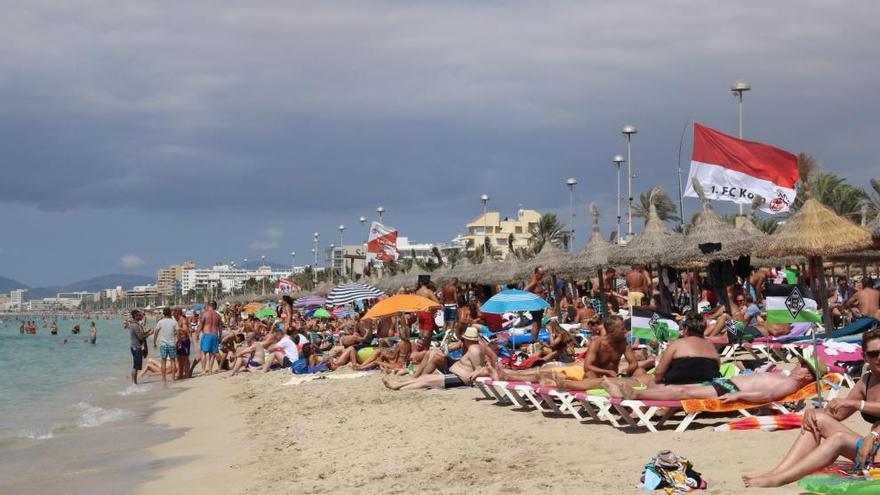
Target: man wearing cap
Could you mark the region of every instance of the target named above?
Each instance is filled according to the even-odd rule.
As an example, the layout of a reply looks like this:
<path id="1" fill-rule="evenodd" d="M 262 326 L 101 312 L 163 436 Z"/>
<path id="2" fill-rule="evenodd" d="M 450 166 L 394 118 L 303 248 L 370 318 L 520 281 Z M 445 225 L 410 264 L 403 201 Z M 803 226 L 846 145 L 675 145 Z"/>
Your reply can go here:
<path id="1" fill-rule="evenodd" d="M 436 367 L 436 373 L 428 373 L 416 378 L 409 378 L 399 381 L 393 381 L 390 375 L 383 378 L 383 382 L 389 389 L 398 390 L 434 389 L 462 387 L 471 385 L 476 377 L 489 375 L 486 366 L 486 353 L 480 340 L 479 332 L 476 327 L 469 326 L 462 335 L 462 348 L 463 354 L 460 359 L 455 360 L 446 355 L 446 362 Z M 424 359 L 428 359 L 427 355 Z"/>
<path id="2" fill-rule="evenodd" d="M 131 379 L 133 384 L 137 385 L 137 377 L 138 373 L 143 367 L 143 348 L 147 338 L 145 331 L 141 322 L 145 315 L 139 310 L 135 309 L 131 311 L 131 319 L 125 322 L 124 328 L 128 330 L 130 334 L 130 348 L 133 360 L 133 366 L 131 374 Z"/>
<path id="3" fill-rule="evenodd" d="M 606 389 L 612 397 L 622 397 L 628 399 L 666 400 L 707 399 L 720 399 L 722 403 L 740 401 L 758 404 L 770 403 L 784 398 L 815 381 L 826 373 L 827 369 L 821 361 L 812 361 L 800 356 L 798 365 L 788 374 L 759 372 L 727 378 L 719 378 L 700 384 L 678 385 L 659 385 L 654 388 L 636 391 L 626 385 L 613 380 L 604 379 Z"/>

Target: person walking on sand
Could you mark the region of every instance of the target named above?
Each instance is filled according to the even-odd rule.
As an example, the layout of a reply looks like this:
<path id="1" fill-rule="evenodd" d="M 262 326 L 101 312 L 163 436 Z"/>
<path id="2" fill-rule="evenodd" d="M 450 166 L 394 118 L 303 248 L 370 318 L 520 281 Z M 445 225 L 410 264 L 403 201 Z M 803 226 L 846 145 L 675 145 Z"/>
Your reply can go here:
<path id="1" fill-rule="evenodd" d="M 217 306 L 216 301 L 211 301 L 200 316 L 198 326 L 196 332 L 201 335 L 200 346 L 201 354 L 200 363 L 204 374 L 209 376 L 213 371 L 214 361 L 217 359 L 219 351 L 220 315 L 216 310 Z"/>
<path id="2" fill-rule="evenodd" d="M 178 324 L 172 316 L 171 308 L 165 307 L 163 310 L 163 317 L 157 324 L 156 331 L 153 336 L 153 347 L 155 350 L 158 339 L 161 367 L 161 371 L 163 386 L 167 386 L 167 380 L 166 376 L 167 368 L 167 362 L 171 362 L 171 371 L 172 381 L 176 381 L 177 375 L 177 338 Z"/>
<path id="3" fill-rule="evenodd" d="M 139 310 L 136 309 L 131 311 L 131 319 L 125 322 L 124 328 L 128 330 L 130 334 L 130 349 L 133 360 L 133 366 L 131 374 L 132 384 L 138 385 L 137 378 L 138 373 L 143 367 L 143 347 L 146 341 L 146 334 L 141 323 L 144 316 Z"/>

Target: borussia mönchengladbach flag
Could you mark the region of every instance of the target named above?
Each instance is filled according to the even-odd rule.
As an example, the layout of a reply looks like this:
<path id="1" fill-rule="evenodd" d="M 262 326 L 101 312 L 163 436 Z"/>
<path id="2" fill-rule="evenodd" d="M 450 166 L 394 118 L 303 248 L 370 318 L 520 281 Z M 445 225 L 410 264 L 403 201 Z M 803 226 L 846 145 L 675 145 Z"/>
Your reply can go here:
<path id="1" fill-rule="evenodd" d="M 645 309 L 633 308 L 631 316 L 631 329 L 633 339 L 658 340 L 662 340 L 666 341 L 678 338 L 679 334 L 679 327 L 673 316 L 667 313 L 653 311 Z"/>
<path id="2" fill-rule="evenodd" d="M 770 284 L 765 291 L 765 296 L 767 323 L 771 324 L 782 323 L 822 323 L 822 315 L 818 308 L 817 303 L 810 292 L 802 286 L 796 285 Z"/>

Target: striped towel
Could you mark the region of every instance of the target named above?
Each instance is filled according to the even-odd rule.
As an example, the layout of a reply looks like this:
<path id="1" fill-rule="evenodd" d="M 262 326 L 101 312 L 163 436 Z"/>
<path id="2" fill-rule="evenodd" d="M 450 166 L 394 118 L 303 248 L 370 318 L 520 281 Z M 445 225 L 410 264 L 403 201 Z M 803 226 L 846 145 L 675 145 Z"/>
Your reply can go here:
<path id="1" fill-rule="evenodd" d="M 780 415 L 760 416 L 753 416 L 736 420 L 724 425 L 717 426 L 714 431 L 731 431 L 754 430 L 771 431 L 793 429 L 801 428 L 802 422 L 802 415 L 798 414 L 778 414 Z"/>

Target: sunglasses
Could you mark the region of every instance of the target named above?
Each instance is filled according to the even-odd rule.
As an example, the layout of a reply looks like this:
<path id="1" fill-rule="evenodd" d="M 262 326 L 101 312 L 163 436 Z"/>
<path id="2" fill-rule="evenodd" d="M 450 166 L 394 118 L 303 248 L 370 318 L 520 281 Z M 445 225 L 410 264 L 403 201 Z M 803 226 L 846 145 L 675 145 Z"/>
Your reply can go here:
<path id="1" fill-rule="evenodd" d="M 880 350 L 873 350 L 871 351 L 865 351 L 865 356 L 872 359 L 877 359 L 880 355 Z"/>

